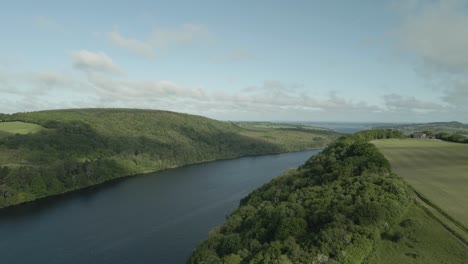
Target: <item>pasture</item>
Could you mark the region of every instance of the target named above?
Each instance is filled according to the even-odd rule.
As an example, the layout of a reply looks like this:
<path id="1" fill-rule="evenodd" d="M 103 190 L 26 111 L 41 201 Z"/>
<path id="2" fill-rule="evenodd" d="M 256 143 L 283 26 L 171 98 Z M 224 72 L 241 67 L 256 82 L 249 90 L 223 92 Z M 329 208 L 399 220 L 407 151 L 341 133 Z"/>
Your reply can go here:
<path id="1" fill-rule="evenodd" d="M 466 228 L 468 223 L 468 144 L 453 143 L 436 140 L 414 139 L 389 139 L 387 140 L 378 140 L 373 142 L 381 151 L 390 162 L 394 171 L 408 182 L 415 190 L 448 215 Z"/>
<path id="2" fill-rule="evenodd" d="M 23 134 L 36 133 L 45 129 L 41 126 L 34 124 L 22 122 L 18 122 L 14 121 L 16 122 L 0 122 L 0 138 L 3 137 L 16 134 Z"/>
<path id="3" fill-rule="evenodd" d="M 465 263 L 468 256 L 468 252 L 465 246 L 457 240 L 435 219 L 425 212 L 422 206 L 414 203 L 409 209 L 406 214 L 402 216 L 401 221 L 393 226 L 386 232 L 382 236 L 382 241 L 380 241 L 364 263 L 373 264 L 373 263 L 386 264 L 391 264 L 395 263 L 404 264 L 409 263 L 414 264 Z"/>

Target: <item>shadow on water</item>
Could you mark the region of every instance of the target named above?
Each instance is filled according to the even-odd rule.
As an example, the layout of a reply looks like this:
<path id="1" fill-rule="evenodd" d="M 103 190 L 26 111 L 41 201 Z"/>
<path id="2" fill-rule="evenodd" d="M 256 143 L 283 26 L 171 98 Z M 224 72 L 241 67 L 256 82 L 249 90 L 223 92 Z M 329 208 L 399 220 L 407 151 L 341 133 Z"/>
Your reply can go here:
<path id="1" fill-rule="evenodd" d="M 132 177 L 139 177 L 151 174 L 146 174 L 144 175 L 138 175 L 116 179 L 82 189 L 47 197 L 21 204 L 0 209 L 0 223 L 14 219 L 28 217 L 33 217 L 41 213 L 45 210 L 52 210 L 70 202 L 71 201 L 79 201 L 83 203 L 86 203 L 91 200 L 100 193 L 114 188 L 126 182 L 124 181 L 132 180 Z"/>
<path id="2" fill-rule="evenodd" d="M 48 263 L 52 264 L 65 263 L 110 263 L 115 264 L 138 263 L 184 263 L 198 243 L 207 237 L 208 232 L 225 221 L 225 217 L 239 205 L 239 201 L 249 193 L 290 168 L 300 166 L 320 149 L 301 152 L 241 158 L 196 164 L 158 172 L 117 179 L 103 184 L 21 205 L 0 210 L 0 247 L 1 263 Z"/>
<path id="3" fill-rule="evenodd" d="M 278 153 L 265 155 L 247 156 L 243 157 L 219 160 L 203 162 L 181 166 L 177 168 L 172 168 L 160 171 L 134 175 L 110 180 L 97 185 L 90 186 L 85 188 L 51 196 L 25 203 L 0 209 L 0 223 L 14 219 L 28 217 L 32 217 L 43 212 L 45 210 L 52 210 L 71 201 L 78 201 L 84 203 L 93 200 L 95 196 L 119 186 L 128 181 L 137 180 L 138 178 L 156 176 L 161 173 L 175 170 L 176 169 L 189 169 L 207 165 L 213 163 L 219 163 L 228 162 L 235 160 L 249 159 L 254 160 L 258 158 L 274 157 L 294 153 L 293 151 L 289 153 Z M 320 151 L 323 149 L 318 149 L 316 150 Z M 301 150 L 296 153 L 302 152 Z"/>

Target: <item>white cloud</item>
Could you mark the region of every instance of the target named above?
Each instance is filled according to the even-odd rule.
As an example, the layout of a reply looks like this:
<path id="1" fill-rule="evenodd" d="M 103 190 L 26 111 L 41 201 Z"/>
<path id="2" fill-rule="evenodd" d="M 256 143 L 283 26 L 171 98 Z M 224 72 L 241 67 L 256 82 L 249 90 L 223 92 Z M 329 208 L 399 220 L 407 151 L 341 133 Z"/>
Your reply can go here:
<path id="1" fill-rule="evenodd" d="M 243 92 L 249 93 L 264 92 L 273 93 L 276 95 L 280 95 L 285 93 L 296 92 L 297 92 L 303 88 L 302 85 L 296 84 L 292 85 L 288 85 L 280 81 L 276 80 L 266 80 L 260 85 L 246 87 L 246 88 L 242 89 Z"/>
<path id="2" fill-rule="evenodd" d="M 137 54 L 145 56 L 152 57 L 154 54 L 153 46 L 148 43 L 144 41 L 140 41 L 135 39 L 123 37 L 120 33 L 116 31 L 111 31 L 113 32 L 108 32 L 106 35 L 110 41 L 118 46 L 126 49 Z"/>
<path id="3" fill-rule="evenodd" d="M 85 82 L 57 72 L 46 71 L 27 74 L 9 75 L 0 74 L 0 84 L 4 81 L 10 84 L 10 91 L 0 90 L 0 112 L 28 111 L 49 109 L 91 107 L 118 107 L 160 109 L 197 114 L 220 119 L 251 120 L 293 120 L 314 121 L 321 120 L 356 121 L 360 120 L 371 121 L 381 120 L 392 121 L 405 118 L 405 121 L 424 120 L 429 121 L 438 120 L 453 109 L 444 107 L 438 104 L 422 101 L 412 97 L 405 97 L 393 94 L 385 96 L 383 106 L 372 105 L 365 102 L 348 99 L 333 92 L 326 96 L 317 97 L 311 96 L 303 86 L 271 80 L 252 86 L 259 88 L 248 91 L 242 88 L 229 91 L 223 90 L 213 90 L 203 87 L 186 87 L 171 81 L 163 80 L 132 80 L 125 77 L 117 77 L 93 71 L 84 73 Z M 3 98 L 2 94 L 10 94 Z M 50 97 L 55 99 L 50 103 Z M 461 96 L 457 94 L 455 98 Z"/>
<path id="4" fill-rule="evenodd" d="M 66 84 L 69 80 L 63 75 L 53 71 L 43 71 L 39 72 L 36 72 L 32 74 L 32 80 L 40 85 L 48 87 L 53 87 L 62 85 Z"/>
<path id="5" fill-rule="evenodd" d="M 179 45 L 185 45 L 190 44 L 198 40 L 206 40 L 211 35 L 203 25 L 191 24 L 185 24 L 176 28 L 155 28 L 146 39 L 140 40 L 124 36 L 124 35 L 116 30 L 107 33 L 106 35 L 109 41 L 120 47 L 124 48 L 134 53 L 148 57 L 153 57 L 155 54 Z"/>
<path id="6" fill-rule="evenodd" d="M 406 47 L 420 56 L 428 63 L 443 70 L 456 73 L 463 72 L 468 73 L 468 53 L 465 51 L 468 46 L 468 2 L 464 1 L 448 0 L 441 0 L 434 3 L 429 1 L 412 5 L 418 7 L 409 9 L 409 12 L 404 13 L 402 23 L 399 32 L 402 42 Z"/>
<path id="7" fill-rule="evenodd" d="M 468 111 L 468 80 L 466 79 L 460 79 L 453 82 L 452 83 L 451 88 L 446 90 L 444 95 L 443 98 L 444 101 L 455 107 L 459 110 L 464 110 L 464 112 Z"/>
<path id="8" fill-rule="evenodd" d="M 468 109 L 465 105 L 468 100 L 468 54 L 466 50 L 468 46 L 468 2 L 463 0 L 451 0 L 421 1 L 415 0 L 411 1 L 400 1 L 399 10 L 402 19 L 400 25 L 396 30 L 397 36 L 404 49 L 420 60 L 415 67 L 416 71 L 425 83 L 426 87 L 434 92 L 438 90 L 442 94 L 441 101 L 444 103 L 422 102 L 414 98 L 398 98 L 394 95 L 387 96 L 386 101 L 388 109 L 407 109 L 413 111 L 436 113 L 440 111 L 451 120 L 457 117 L 466 120 L 464 116 L 468 115 Z"/>
<path id="9" fill-rule="evenodd" d="M 73 64 L 75 68 L 85 71 L 90 72 L 96 71 L 103 72 L 119 74 L 123 73 L 119 66 L 113 62 L 113 60 L 106 54 L 102 52 L 96 53 L 90 51 L 84 50 L 79 50 L 81 51 L 76 51 L 72 53 L 74 60 Z"/>
<path id="10" fill-rule="evenodd" d="M 37 96 L 46 95 L 55 89 L 60 91 L 77 89 L 83 86 L 82 82 L 70 76 L 54 71 L 39 71 L 37 72 L 18 73 L 14 72 L 0 72 L 0 93 L 21 96 Z"/>
<path id="11" fill-rule="evenodd" d="M 388 94 L 383 96 L 384 101 L 386 106 L 389 111 L 394 112 L 399 112 L 403 114 L 405 113 L 407 114 L 411 112 L 420 113 L 428 113 L 440 111 L 444 111 L 447 109 L 442 105 L 437 103 L 426 101 L 419 100 L 414 97 L 405 97 L 400 95 L 394 94 Z"/>
<path id="12" fill-rule="evenodd" d="M 171 100 L 175 98 L 189 98 L 201 100 L 205 98 L 205 93 L 203 88 L 184 88 L 173 82 L 164 80 L 158 81 L 154 80 L 138 81 L 123 79 L 119 79 L 111 78 L 105 75 L 99 74 L 89 74 L 88 79 L 95 89 L 96 92 L 101 96 L 107 97 L 114 100 L 120 100 L 134 102 L 138 103 L 144 101 L 150 102 L 162 99 L 167 99 Z"/>

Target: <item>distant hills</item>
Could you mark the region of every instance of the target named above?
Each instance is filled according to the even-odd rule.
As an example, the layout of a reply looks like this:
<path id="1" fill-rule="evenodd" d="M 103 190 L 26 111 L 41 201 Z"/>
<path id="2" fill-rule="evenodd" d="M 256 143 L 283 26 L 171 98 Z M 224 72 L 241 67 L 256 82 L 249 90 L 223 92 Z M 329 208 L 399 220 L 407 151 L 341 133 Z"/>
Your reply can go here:
<path id="1" fill-rule="evenodd" d="M 115 178 L 219 159 L 235 158 L 241 156 L 296 151 L 325 146 L 338 137 L 338 133 L 330 130 L 305 126 L 297 127 L 265 127 L 256 123 L 242 124 L 223 122 L 199 116 L 165 111 L 130 109 L 70 109 L 10 114 L 0 114 L 0 182 L 0 208 L 101 183 Z"/>
<path id="2" fill-rule="evenodd" d="M 382 129 L 392 129 L 400 131 L 406 134 L 410 134 L 415 132 L 426 131 L 431 131 L 435 133 L 439 133 L 443 132 L 453 134 L 457 134 L 468 135 L 468 124 L 464 124 L 456 121 L 450 122 L 442 122 L 420 123 L 409 124 L 389 125 L 384 125 L 376 127 Z"/>

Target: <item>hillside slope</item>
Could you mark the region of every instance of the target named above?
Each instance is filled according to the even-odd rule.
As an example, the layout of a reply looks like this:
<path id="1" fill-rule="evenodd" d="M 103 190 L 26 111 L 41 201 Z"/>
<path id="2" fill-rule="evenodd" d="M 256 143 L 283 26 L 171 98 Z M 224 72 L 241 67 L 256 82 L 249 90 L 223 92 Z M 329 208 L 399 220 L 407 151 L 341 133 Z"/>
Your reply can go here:
<path id="1" fill-rule="evenodd" d="M 218 121 L 199 116 L 163 111 L 127 109 L 71 109 L 25 113 L 19 113 L 11 115 L 0 115 L 4 127 L 18 126 L 22 121 L 25 127 L 35 124 L 46 129 L 36 129 L 34 133 L 12 134 L 8 131 L 3 131 L 0 138 L 0 207 L 16 204 L 93 185 L 112 179 L 125 176 L 171 168 L 193 163 L 244 156 L 302 150 L 324 146 L 337 137 L 337 134 L 318 130 L 301 131 L 297 130 L 280 131 L 270 130 L 259 134 L 257 130 L 249 137 L 250 128 L 242 128 L 232 123 Z M 275 131 L 275 138 L 266 134 Z"/>
<path id="2" fill-rule="evenodd" d="M 208 238 L 195 249 L 188 263 L 243 263 L 247 264 L 268 263 L 380 263 L 390 258 L 386 263 L 463 263 L 467 256 L 466 247 L 428 215 L 413 198 L 414 193 L 392 170 L 388 161 L 378 149 L 369 141 L 386 138 L 405 138 L 401 132 L 387 130 L 370 130 L 342 137 L 308 161 L 301 167 L 273 180 L 250 194 L 242 200 L 240 206 L 229 216 L 224 224 L 211 232 Z M 394 255 L 396 249 L 405 250 Z"/>
<path id="3" fill-rule="evenodd" d="M 372 251 L 380 236 L 389 226 L 395 224 L 410 205 L 410 191 L 391 171 L 389 163 L 373 144 L 367 143 L 370 139 L 394 137 L 403 137 L 401 133 L 391 131 L 373 130 L 342 137 L 319 154 L 313 157 L 300 168 L 275 179 L 252 193 L 242 200 L 239 208 L 227 219 L 226 223 L 210 234 L 208 240 L 202 243 L 194 252 L 189 262 L 195 263 L 361 263 Z"/>
<path id="4" fill-rule="evenodd" d="M 437 140 L 399 139 L 401 140 L 380 140 L 372 142 L 377 146 L 390 162 L 394 170 L 407 182 L 411 185 L 420 198 L 422 204 L 432 211 L 432 214 L 439 219 L 463 241 L 468 242 L 468 198 L 466 194 L 468 186 L 468 166 L 466 162 L 468 159 L 468 145 L 441 141 Z"/>

